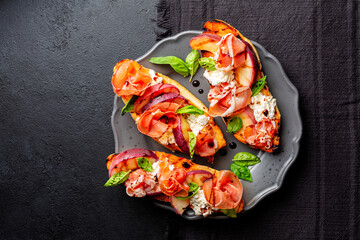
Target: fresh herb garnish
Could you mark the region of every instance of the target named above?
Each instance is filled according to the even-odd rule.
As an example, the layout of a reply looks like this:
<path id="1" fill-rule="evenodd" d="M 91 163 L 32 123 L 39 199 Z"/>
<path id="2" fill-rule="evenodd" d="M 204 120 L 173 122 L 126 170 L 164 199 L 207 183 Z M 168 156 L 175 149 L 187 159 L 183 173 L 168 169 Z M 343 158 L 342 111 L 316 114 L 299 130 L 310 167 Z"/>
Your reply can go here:
<path id="1" fill-rule="evenodd" d="M 227 130 L 228 133 L 235 133 L 239 131 L 241 129 L 242 125 L 242 119 L 239 117 L 238 117 L 234 116 L 236 117 L 231 118 L 228 123 Z"/>
<path id="2" fill-rule="evenodd" d="M 121 112 L 121 116 L 123 116 L 128 112 L 129 112 L 133 109 L 134 105 L 133 105 L 136 100 L 139 97 L 135 95 L 134 94 L 131 98 L 125 105 L 122 109 Z"/>
<path id="3" fill-rule="evenodd" d="M 152 172 L 153 170 L 153 169 L 152 165 L 148 159 L 143 157 L 140 157 L 136 159 L 137 161 L 137 165 L 142 169 L 147 172 Z"/>
<path id="4" fill-rule="evenodd" d="M 190 83 L 193 77 L 196 73 L 199 67 L 199 61 L 198 63 L 199 55 L 199 54 L 197 50 L 192 50 L 188 55 L 186 58 L 186 61 L 185 61 L 189 70 L 189 72 L 191 76 L 189 81 Z"/>
<path id="5" fill-rule="evenodd" d="M 223 213 L 228 216 L 232 218 L 237 218 L 237 214 L 235 210 L 233 209 L 221 209 L 222 213 Z"/>
<path id="6" fill-rule="evenodd" d="M 216 65 L 216 63 L 214 59 L 206 57 L 203 57 L 198 60 L 201 67 L 205 68 L 206 70 L 213 71 L 217 70 Z"/>
<path id="7" fill-rule="evenodd" d="M 192 158 L 195 152 L 196 140 L 196 136 L 193 132 L 189 132 L 189 147 L 190 157 Z"/>
<path id="8" fill-rule="evenodd" d="M 126 172 L 120 172 L 113 175 L 104 185 L 106 187 L 111 187 L 116 186 L 124 182 L 128 179 L 129 173 L 130 175 L 131 170 L 130 170 Z"/>
<path id="9" fill-rule="evenodd" d="M 156 64 L 170 64 L 171 67 L 178 73 L 186 77 L 189 75 L 189 70 L 186 63 L 181 59 L 175 56 L 168 56 L 164 57 L 153 57 L 149 59 L 149 62 Z"/>
<path id="10" fill-rule="evenodd" d="M 184 197 L 175 197 L 182 200 L 184 200 L 192 197 L 198 192 L 199 186 L 198 184 L 191 182 L 193 183 L 189 183 L 189 189 L 188 196 Z"/>
<path id="11" fill-rule="evenodd" d="M 191 114 L 200 115 L 204 114 L 204 111 L 192 105 L 188 105 L 188 106 L 183 107 L 177 110 L 176 113 L 183 114 Z"/>
<path id="12" fill-rule="evenodd" d="M 256 156 L 250 153 L 246 152 L 241 152 L 237 154 L 236 154 L 233 159 L 234 163 L 239 166 L 251 166 L 256 164 L 260 162 L 260 159 Z"/>
<path id="13" fill-rule="evenodd" d="M 255 96 L 256 95 L 262 90 L 266 83 L 266 76 L 263 76 L 262 78 L 257 81 L 254 85 L 251 90 L 252 92 L 252 96 Z"/>
<path id="14" fill-rule="evenodd" d="M 230 167 L 232 172 L 234 172 L 237 177 L 248 181 L 251 182 L 253 181 L 251 173 L 248 167 L 256 164 L 260 162 L 260 159 L 256 156 L 250 153 L 246 152 L 241 152 L 237 154 L 236 154 L 233 159 L 234 163 L 232 163 Z"/>
<path id="15" fill-rule="evenodd" d="M 250 170 L 245 166 L 239 166 L 234 163 L 232 164 L 231 165 L 231 171 L 240 179 L 246 180 L 250 182 L 252 182 L 252 176 Z"/>

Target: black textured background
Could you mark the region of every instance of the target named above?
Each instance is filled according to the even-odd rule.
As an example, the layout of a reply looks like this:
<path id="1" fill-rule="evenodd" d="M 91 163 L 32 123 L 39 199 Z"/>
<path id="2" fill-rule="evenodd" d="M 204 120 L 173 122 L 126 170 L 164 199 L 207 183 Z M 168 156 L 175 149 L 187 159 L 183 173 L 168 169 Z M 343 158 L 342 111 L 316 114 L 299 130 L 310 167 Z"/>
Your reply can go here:
<path id="1" fill-rule="evenodd" d="M 144 0 L 124 1 L 1 1 L 0 6 L 0 239 L 240 239 L 360 239 L 359 156 L 360 141 L 359 132 L 360 113 L 359 46 L 359 1 L 282 0 L 232 1 L 179 1 L 161 0 L 156 13 L 156 2 Z M 122 58 L 136 58 L 152 47 L 157 39 L 190 29 L 200 29 L 205 21 L 213 18 L 220 18 L 234 25 L 247 37 L 258 42 L 279 59 L 288 75 L 299 91 L 304 130 L 300 155 L 288 174 L 281 189 L 263 200 L 252 210 L 234 220 L 189 222 L 142 199 L 130 199 L 122 189 L 107 189 L 102 186 L 107 178 L 104 158 L 115 149 L 110 124 L 113 96 L 110 81 L 113 65 Z"/>

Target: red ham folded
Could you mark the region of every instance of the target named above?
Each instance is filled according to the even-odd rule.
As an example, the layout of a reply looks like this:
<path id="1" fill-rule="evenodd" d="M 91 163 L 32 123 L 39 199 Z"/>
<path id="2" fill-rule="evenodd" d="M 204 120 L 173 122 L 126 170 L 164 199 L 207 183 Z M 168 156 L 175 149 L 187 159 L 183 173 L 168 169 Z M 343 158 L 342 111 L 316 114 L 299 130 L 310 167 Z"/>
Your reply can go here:
<path id="1" fill-rule="evenodd" d="M 276 131 L 275 127 L 270 119 L 262 119 L 261 121 L 253 125 L 250 125 L 245 128 L 244 133 L 244 137 L 247 142 L 252 145 L 254 145 L 257 147 L 261 147 L 270 148 L 272 145 L 272 140 L 276 133 Z"/>
<path id="2" fill-rule="evenodd" d="M 244 64 L 245 60 L 245 50 L 246 46 L 241 40 L 237 38 L 232 34 L 227 34 L 218 42 L 219 48 L 214 57 L 217 63 L 217 69 L 222 70 L 231 70 L 236 68 Z"/>
<path id="3" fill-rule="evenodd" d="M 226 170 L 221 171 L 219 176 L 213 179 L 204 182 L 203 187 L 205 197 L 208 202 L 214 207 L 220 209 L 234 209 L 240 202 L 242 198 L 243 189 L 242 185 L 240 181 L 233 172 Z"/>
<path id="4" fill-rule="evenodd" d="M 184 197 L 188 196 L 189 187 L 185 181 L 186 177 L 186 170 L 182 168 L 175 168 L 172 170 L 169 169 L 169 165 L 166 161 L 161 161 L 159 164 L 162 170 L 160 174 L 159 181 L 160 188 L 162 192 L 166 195 L 170 196 L 174 196 L 175 195 L 180 197 Z"/>
<path id="5" fill-rule="evenodd" d="M 196 148 L 200 156 L 205 157 L 211 156 L 215 154 L 216 150 L 216 145 L 217 145 L 214 134 L 215 134 L 215 132 L 212 125 L 208 125 L 200 131 L 198 135 L 196 137 Z"/>
<path id="6" fill-rule="evenodd" d="M 114 91 L 118 96 L 136 95 L 140 95 L 141 92 L 147 87 L 148 87 L 152 80 L 148 71 L 140 66 L 139 64 L 134 61 L 126 61 L 118 63 L 114 68 L 114 71 L 112 79 L 112 83 Z"/>
<path id="7" fill-rule="evenodd" d="M 210 101 L 209 114 L 212 116 L 219 116 L 224 117 L 228 116 L 237 111 L 247 106 L 250 102 L 251 97 L 252 93 L 250 87 L 243 87 L 233 86 L 228 83 L 223 83 L 217 86 L 212 86 L 209 92 L 208 97 L 209 103 Z"/>
<path id="8" fill-rule="evenodd" d="M 156 104 L 151 107 L 144 112 L 141 116 L 137 123 L 138 130 L 142 133 L 151 137 L 161 137 L 164 133 L 168 131 L 168 129 L 172 129 L 176 127 L 178 123 L 179 116 L 174 112 L 183 106 L 179 104 L 171 101 L 169 102 L 164 102 Z"/>
<path id="9" fill-rule="evenodd" d="M 142 197 L 143 197 L 147 194 L 152 192 L 157 188 L 157 184 L 155 181 L 155 177 L 141 169 L 138 169 L 130 173 L 128 180 L 125 181 L 126 191 L 129 196 Z"/>

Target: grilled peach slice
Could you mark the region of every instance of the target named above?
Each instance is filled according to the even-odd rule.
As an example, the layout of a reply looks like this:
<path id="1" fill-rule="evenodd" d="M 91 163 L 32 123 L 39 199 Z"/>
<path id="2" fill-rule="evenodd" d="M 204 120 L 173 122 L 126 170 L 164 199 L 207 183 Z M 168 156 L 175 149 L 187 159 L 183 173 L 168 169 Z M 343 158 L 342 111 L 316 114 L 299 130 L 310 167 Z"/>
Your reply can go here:
<path id="1" fill-rule="evenodd" d="M 190 40 L 190 45 L 193 49 L 198 50 L 208 51 L 214 54 L 218 49 L 218 45 L 216 45 L 221 39 L 222 38 L 218 35 L 214 34 L 202 34 L 195 37 Z"/>
<path id="2" fill-rule="evenodd" d="M 213 174 L 205 170 L 195 170 L 187 172 L 186 181 L 189 183 L 193 182 L 199 185 L 199 187 L 202 187 L 203 183 L 207 180 L 213 178 Z"/>
<path id="3" fill-rule="evenodd" d="M 189 205 L 190 203 L 190 199 L 179 199 L 174 196 L 170 196 L 170 198 L 169 199 L 171 204 L 175 210 L 177 214 L 182 215 L 185 210 Z"/>

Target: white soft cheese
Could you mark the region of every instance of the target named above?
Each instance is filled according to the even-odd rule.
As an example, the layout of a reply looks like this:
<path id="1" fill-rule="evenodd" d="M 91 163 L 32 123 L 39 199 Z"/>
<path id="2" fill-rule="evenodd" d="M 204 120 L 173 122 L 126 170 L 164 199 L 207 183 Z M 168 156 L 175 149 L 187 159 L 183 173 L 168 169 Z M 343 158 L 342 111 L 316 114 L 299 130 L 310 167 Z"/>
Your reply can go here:
<path id="1" fill-rule="evenodd" d="M 155 71 L 151 69 L 149 69 L 149 73 L 151 78 L 152 78 L 153 81 L 152 81 L 151 85 L 155 85 L 156 84 L 161 83 L 163 82 L 163 78 L 156 75 Z"/>
<path id="2" fill-rule="evenodd" d="M 218 209 L 212 207 L 206 200 L 204 193 L 202 189 L 199 189 L 197 193 L 191 198 L 190 199 L 190 204 L 195 213 L 195 215 L 202 215 L 205 217 L 209 216 L 211 214 Z"/>
<path id="3" fill-rule="evenodd" d="M 258 122 L 264 118 L 273 119 L 275 115 L 276 99 L 271 96 L 267 96 L 261 93 L 260 93 L 256 95 L 252 97 L 251 96 L 250 108 L 253 110 L 256 121 Z"/>
<path id="4" fill-rule="evenodd" d="M 153 170 L 154 171 L 147 173 L 150 175 L 154 177 L 157 176 L 158 178 L 160 174 L 160 170 L 159 161 L 157 161 L 152 164 Z"/>
<path id="5" fill-rule="evenodd" d="M 157 140 L 162 144 L 165 145 L 176 144 L 176 143 L 173 132 L 171 131 L 173 130 L 170 130 L 166 132 Z"/>
<path id="6" fill-rule="evenodd" d="M 187 120 L 189 124 L 190 128 L 195 135 L 199 135 L 197 134 L 207 125 L 210 120 L 210 117 L 203 115 L 198 115 L 190 114 Z"/>
<path id="7" fill-rule="evenodd" d="M 209 82 L 212 86 L 216 86 L 221 84 L 222 83 L 229 83 L 234 80 L 234 75 L 233 71 L 225 71 L 219 70 L 211 71 L 205 70 L 204 75 L 204 76 Z"/>

